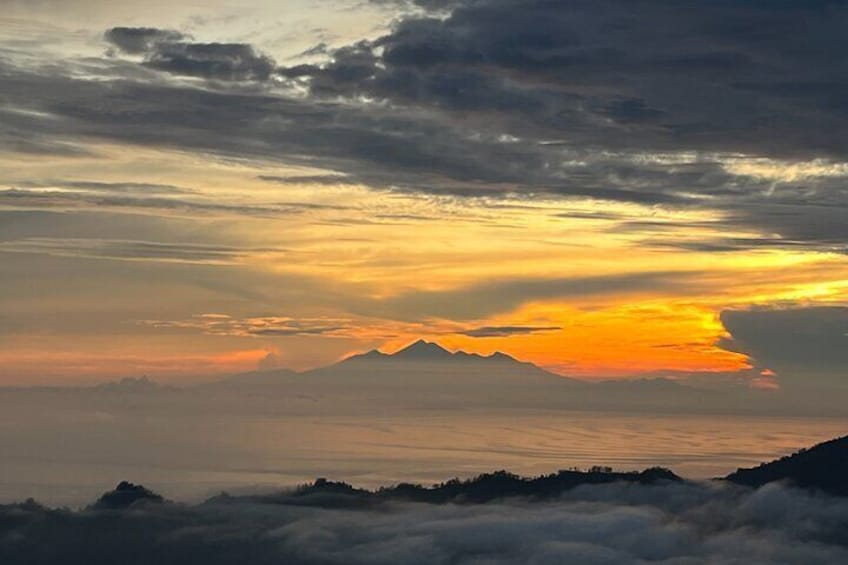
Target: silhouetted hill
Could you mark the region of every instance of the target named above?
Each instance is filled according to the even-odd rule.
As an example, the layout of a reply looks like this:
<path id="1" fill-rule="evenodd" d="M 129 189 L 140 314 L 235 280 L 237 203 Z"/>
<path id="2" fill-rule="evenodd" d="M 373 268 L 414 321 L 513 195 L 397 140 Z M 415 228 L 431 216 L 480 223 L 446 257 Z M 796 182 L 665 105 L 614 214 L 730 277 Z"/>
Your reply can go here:
<path id="1" fill-rule="evenodd" d="M 137 485 L 126 481 L 121 481 L 114 490 L 105 493 L 90 507 L 93 509 L 103 510 L 104 509 L 121 509 L 130 507 L 139 504 L 148 503 L 159 504 L 165 502 L 164 498 L 160 495 L 146 488 L 141 485 Z"/>
<path id="2" fill-rule="evenodd" d="M 217 496 L 197 505 L 132 502 L 134 495 L 105 506 L 75 510 L 45 507 L 31 500 L 14 504 L 0 504 L 0 564 L 7 565 L 277 565 L 282 564 L 319 565 L 413 563 L 514 565 L 526 563 L 691 564 L 847 564 L 848 552 L 844 518 L 848 513 L 848 499 L 815 495 L 796 489 L 767 488 L 760 492 L 728 484 L 720 488 L 701 482 L 682 482 L 667 470 L 658 469 L 635 473 L 614 473 L 602 468 L 584 473 L 564 472 L 528 480 L 500 471 L 465 481 L 453 480 L 436 486 L 400 485 L 374 492 L 357 489 L 345 483 L 320 480 L 298 489 L 267 496 Z M 119 491 L 145 492 L 139 487 Z"/>
<path id="3" fill-rule="evenodd" d="M 102 383 L 94 386 L 95 391 L 135 394 L 151 393 L 169 391 L 177 391 L 177 388 L 159 383 L 146 376 L 136 378 L 128 377 L 119 380 Z"/>
<path id="4" fill-rule="evenodd" d="M 800 487 L 817 489 L 836 495 L 848 496 L 848 435 L 819 444 L 786 457 L 748 469 L 739 469 L 725 478 L 725 480 L 742 485 L 757 487 L 776 481 L 785 481 Z"/>
<path id="5" fill-rule="evenodd" d="M 557 473 L 533 478 L 526 478 L 504 471 L 484 474 L 469 480 L 463 481 L 456 479 L 428 488 L 417 485 L 403 484 L 377 491 L 377 496 L 405 499 L 418 502 L 437 503 L 457 502 L 474 503 L 484 503 L 502 498 L 521 497 L 543 499 L 558 497 L 566 491 L 582 485 L 592 485 L 622 482 L 644 484 L 652 484 L 666 482 L 679 482 L 683 480 L 670 470 L 661 468 L 653 468 L 638 472 L 617 472 L 607 468 L 594 468 L 588 471 L 562 470 Z"/>
<path id="6" fill-rule="evenodd" d="M 225 494 L 206 501 L 210 503 L 223 503 L 247 500 L 259 503 L 299 505 L 326 507 L 368 507 L 387 501 L 403 501 L 436 504 L 456 503 L 479 504 L 507 498 L 526 498 L 540 500 L 556 498 L 571 489 L 584 485 L 595 485 L 619 482 L 647 485 L 683 482 L 682 478 L 667 469 L 657 467 L 638 472 L 618 472 L 602 467 L 596 467 L 587 471 L 563 470 L 557 473 L 531 478 L 522 477 L 505 471 L 483 474 L 468 480 L 454 479 L 428 487 L 417 484 L 404 483 L 372 491 L 356 488 L 346 483 L 327 480 L 322 478 L 289 492 L 275 494 L 243 497 L 232 497 Z"/>
<path id="7" fill-rule="evenodd" d="M 415 360 L 428 361 L 444 361 L 453 359 L 455 355 L 438 344 L 425 341 L 426 340 L 418 340 L 413 343 L 391 355 L 386 356 L 397 359 L 411 361 Z"/>
<path id="8" fill-rule="evenodd" d="M 570 409 L 600 411 L 702 412 L 706 413 L 744 411 L 755 409 L 769 410 L 768 398 L 745 389 L 707 390 L 667 378 L 624 379 L 613 381 L 590 381 L 564 377 L 501 352 L 488 355 L 449 350 L 439 344 L 420 339 L 393 353 L 385 353 L 376 349 L 349 357 L 332 365 L 301 372 L 281 369 L 243 373 L 192 388 L 201 392 L 226 392 L 221 397 L 249 396 L 254 400 L 267 403 L 270 409 L 302 413 L 324 410 L 381 413 L 405 409 L 427 410 L 488 409 Z"/>
<path id="9" fill-rule="evenodd" d="M 367 363 L 387 363 L 391 364 L 404 363 L 451 363 L 456 364 L 465 363 L 491 366 L 497 364 L 512 366 L 520 366 L 526 369 L 533 369 L 550 374 L 532 363 L 520 361 L 511 356 L 501 352 L 495 352 L 490 355 L 483 355 L 461 351 L 451 352 L 438 344 L 420 339 L 393 353 L 387 354 L 375 349 L 365 353 L 351 356 L 336 364 L 337 367 L 350 364 Z"/>
<path id="10" fill-rule="evenodd" d="M 452 352 L 435 343 L 419 340 L 392 354 L 388 354 L 375 350 L 349 357 L 334 365 L 309 371 L 303 374 L 319 382 L 331 382 L 338 387 L 354 383 L 358 386 L 372 386 L 384 389 L 400 387 L 404 390 L 449 395 L 463 394 L 472 399 L 484 389 L 490 395 L 498 396 L 506 388 L 512 396 L 515 388 L 535 384 L 559 386 L 576 381 L 553 374 L 529 362 L 523 362 L 501 352 L 497 352 L 487 356 L 461 351 Z"/>

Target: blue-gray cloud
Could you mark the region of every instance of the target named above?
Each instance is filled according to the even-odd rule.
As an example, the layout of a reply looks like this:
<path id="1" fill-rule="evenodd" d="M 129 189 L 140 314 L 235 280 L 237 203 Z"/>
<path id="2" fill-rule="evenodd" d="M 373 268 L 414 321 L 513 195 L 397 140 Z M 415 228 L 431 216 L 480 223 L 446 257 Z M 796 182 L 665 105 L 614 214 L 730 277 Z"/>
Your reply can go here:
<path id="1" fill-rule="evenodd" d="M 782 386 L 792 389 L 813 389 L 820 388 L 826 391 L 834 388 L 848 390 L 848 307 L 836 306 L 796 307 L 780 309 L 728 310 L 722 312 L 721 319 L 731 338 L 722 342 L 722 347 L 750 355 L 759 365 L 777 372 Z"/>
<path id="2" fill-rule="evenodd" d="M 150 68 L 176 74 L 222 80 L 267 80 L 274 70 L 275 63 L 271 58 L 256 52 L 251 45 L 240 43 L 199 43 L 191 41 L 189 37 L 177 31 L 146 28 L 115 27 L 105 32 L 105 39 L 124 53 L 144 56 L 143 64 Z"/>
<path id="3" fill-rule="evenodd" d="M 732 248 L 797 246 L 839 251 L 848 235 L 842 212 L 848 204 L 843 174 L 774 180 L 727 169 L 724 158 L 742 155 L 794 160 L 818 158 L 827 163 L 848 160 L 843 139 L 848 117 L 843 101 L 846 65 L 830 55 L 846 48 L 842 25 L 848 17 L 848 5 L 839 1 L 785 2 L 673 2 L 666 0 L 568 0 L 466 0 L 417 3 L 441 13 L 403 12 L 392 29 L 381 37 L 327 50 L 325 62 L 282 66 L 246 44 L 200 43 L 179 32 L 150 28 L 112 28 L 105 36 L 117 56 L 97 62 L 98 80 L 89 80 L 86 74 L 20 67 L 0 61 L 4 115 L 0 135 L 14 151 L 64 154 L 82 151 L 91 140 L 109 140 L 322 167 L 346 174 L 348 180 L 381 188 L 463 196 L 584 197 L 665 206 L 711 208 L 723 212 L 728 226 L 774 234 L 771 238 L 733 241 Z M 193 76 L 211 81 L 169 80 L 174 75 Z"/>
<path id="4" fill-rule="evenodd" d="M 599 297 L 607 295 L 624 294 L 636 295 L 663 292 L 695 294 L 703 288 L 698 282 L 698 272 L 678 271 L 661 271 L 580 277 L 532 277 L 497 280 L 443 291 L 411 291 L 389 298 L 372 301 L 352 308 L 367 308 L 362 314 L 375 314 L 396 319 L 424 319 L 431 317 L 459 320 L 478 320 L 499 313 L 511 312 L 521 305 L 531 301 Z"/>
<path id="5" fill-rule="evenodd" d="M 464 335 L 476 338 L 503 337 L 508 337 L 516 335 L 524 335 L 531 334 L 554 331 L 561 329 L 559 326 L 483 326 L 456 332 Z"/>

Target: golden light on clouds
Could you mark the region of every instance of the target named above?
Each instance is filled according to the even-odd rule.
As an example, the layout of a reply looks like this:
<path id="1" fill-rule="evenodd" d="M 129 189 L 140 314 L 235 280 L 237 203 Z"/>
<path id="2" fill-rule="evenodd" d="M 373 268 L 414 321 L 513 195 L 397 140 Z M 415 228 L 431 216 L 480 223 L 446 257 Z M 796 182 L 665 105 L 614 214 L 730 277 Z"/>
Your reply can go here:
<path id="1" fill-rule="evenodd" d="M 147 362 L 133 361 L 136 348 L 112 344 L 113 353 L 103 358 L 82 336 L 99 329 L 82 327 L 56 351 L 33 358 L 5 351 L 4 359 L 28 374 L 61 362 L 63 375 L 76 372 L 180 375 L 249 370 L 271 351 L 282 351 L 290 366 L 301 369 L 333 361 L 351 352 L 380 345 L 391 350 L 423 335 L 455 349 L 484 353 L 502 350 L 565 375 L 596 378 L 668 372 L 733 372 L 751 367 L 748 358 L 717 346 L 725 331 L 717 317 L 721 309 L 742 304 L 845 300 L 848 271 L 840 257 L 813 252 L 750 249 L 717 253 L 687 249 L 687 245 L 716 238 L 757 238 L 757 232 L 732 232 L 721 227 L 721 213 L 579 199 L 498 199 L 422 196 L 401 190 L 371 189 L 329 171 L 273 168 L 170 152 L 95 145 L 92 157 L 67 160 L 33 160 L 27 165 L 36 177 L 66 180 L 27 187 L 27 195 L 55 199 L 57 213 L 113 213 L 131 220 L 124 229 L 145 217 L 153 218 L 156 228 L 139 227 L 131 236 L 66 239 L 33 238 L 5 244 L 10 251 L 36 256 L 40 253 L 91 262 L 101 268 L 120 259 L 154 264 L 164 275 L 159 316 L 145 326 L 137 325 L 152 318 L 127 311 L 118 322 L 143 332 L 133 340 L 157 342 L 174 331 L 190 334 L 197 352 L 179 360 L 178 352 L 151 349 Z M 100 299 L 73 287 L 50 299 L 55 311 L 92 308 Z M 212 270 L 202 274 L 174 276 L 167 263 L 207 264 Z M 476 303 L 467 315 L 451 320 L 440 301 Z M 734 163 L 740 173 L 766 175 L 778 170 L 771 164 Z M 812 165 L 785 171 L 785 175 L 819 174 L 828 169 Z M 474 329 L 489 327 L 519 328 L 500 335 L 474 334 Z M 295 340 L 310 344 L 311 354 L 301 357 L 287 345 Z M 207 298 L 185 294 L 186 283 L 206 286 Z M 131 299 L 131 289 L 115 288 L 115 304 Z M 135 189 L 130 195 L 119 186 L 130 170 Z M 171 247 L 144 242 L 165 236 L 176 240 Z M 23 210 L 33 205 L 28 201 L 5 208 Z M 638 286 L 641 276 L 654 277 L 648 286 Z M 227 273 L 228 282 L 216 280 L 217 273 Z M 221 320 L 203 315 L 220 311 Z M 95 175 L 99 184 L 84 182 Z"/>
<path id="2" fill-rule="evenodd" d="M 284 15 L 270 0 L 243 6 L 217 0 L 205 6 L 215 17 L 197 17 L 195 6 L 156 1 L 155 17 L 147 7 L 91 0 L 16 5 L 1 36 L 13 40 L 2 70 L 9 94 L 0 107 L 8 149 L 0 150 L 1 361 L 0 378 L 12 383 L 29 377 L 148 372 L 179 379 L 209 371 L 250 370 L 271 351 L 293 369 L 308 369 L 372 347 L 396 348 L 422 336 L 473 353 L 501 350 L 565 374 L 589 378 L 667 373 L 723 373 L 748 370 L 753 360 L 722 348 L 727 335 L 719 316 L 728 309 L 846 304 L 848 295 L 843 203 L 848 165 L 822 136 L 822 147 L 808 147 L 829 119 L 796 140 L 787 129 L 754 139 L 785 116 L 777 112 L 745 124 L 744 104 L 729 105 L 725 121 L 709 105 L 717 76 L 707 73 L 698 96 L 687 95 L 677 72 L 656 89 L 638 80 L 603 81 L 604 73 L 558 83 L 551 75 L 512 67 L 495 52 L 484 67 L 464 59 L 445 69 L 469 67 L 467 75 L 431 75 L 391 50 L 408 40 L 392 23 L 412 16 L 382 2 L 345 11 L 297 0 Z M 712 102 L 736 99 L 738 80 Z M 675 104 L 656 93 L 679 92 L 687 104 Z M 449 14 L 440 12 L 431 25 L 448 26 Z M 482 18 L 480 39 L 494 37 Z"/>
<path id="3" fill-rule="evenodd" d="M 748 176 L 778 182 L 792 182 L 819 177 L 845 177 L 848 173 L 848 164 L 839 162 L 833 162 L 822 159 L 815 159 L 808 161 L 785 161 L 763 158 L 750 158 L 741 156 L 726 159 L 723 163 L 726 170 L 732 174 Z"/>

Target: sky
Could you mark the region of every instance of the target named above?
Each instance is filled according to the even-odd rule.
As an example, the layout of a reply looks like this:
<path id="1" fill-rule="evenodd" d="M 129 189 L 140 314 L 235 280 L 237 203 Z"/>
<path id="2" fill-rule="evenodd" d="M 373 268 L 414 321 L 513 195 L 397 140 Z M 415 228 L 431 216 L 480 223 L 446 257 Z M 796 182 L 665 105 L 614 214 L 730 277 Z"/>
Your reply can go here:
<path id="1" fill-rule="evenodd" d="M 686 0 L 430 0 L 212 1 L 0 0 L 0 385 L 81 384 L 143 374 L 170 383 L 190 383 L 217 374 L 272 368 L 310 369 L 377 346 L 390 352 L 420 337 L 482 355 L 501 350 L 563 375 L 590 379 L 666 377 L 739 383 L 761 389 L 796 387 L 847 390 L 848 342 L 848 117 L 845 52 L 848 2 L 833 0 Z"/>

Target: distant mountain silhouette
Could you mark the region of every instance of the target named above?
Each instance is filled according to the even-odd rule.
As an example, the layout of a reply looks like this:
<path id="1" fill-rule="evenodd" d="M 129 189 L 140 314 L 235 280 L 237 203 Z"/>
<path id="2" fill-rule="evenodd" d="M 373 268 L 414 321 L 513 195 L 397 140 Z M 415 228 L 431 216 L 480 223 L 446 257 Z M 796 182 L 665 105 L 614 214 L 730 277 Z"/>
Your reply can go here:
<path id="1" fill-rule="evenodd" d="M 328 507 L 369 507 L 388 501 L 408 501 L 433 504 L 459 503 L 480 504 L 507 498 L 552 499 L 577 486 L 607 484 L 619 482 L 647 485 L 659 485 L 686 482 L 667 468 L 653 467 L 642 471 L 618 472 L 609 467 L 596 467 L 586 470 L 565 470 L 528 479 L 505 471 L 482 474 L 469 480 L 454 479 L 428 487 L 417 484 L 404 483 L 372 490 L 356 488 L 349 484 L 320 478 L 309 484 L 274 494 L 231 496 L 225 493 L 208 499 L 204 504 L 252 503 Z M 817 489 L 835 495 L 848 496 L 848 435 L 819 444 L 786 457 L 748 469 L 740 469 L 723 479 L 742 486 L 758 487 L 777 481 L 785 481 L 797 487 Z M 112 510 L 129 508 L 141 504 L 159 504 L 167 502 L 162 496 L 140 485 L 122 480 L 114 490 L 105 493 L 88 508 L 95 510 Z"/>
<path id="2" fill-rule="evenodd" d="M 449 350 L 437 343 L 419 339 L 393 353 L 385 353 L 377 349 L 350 356 L 332 365 L 303 372 L 280 369 L 243 373 L 200 386 L 202 390 L 249 395 L 279 406 L 283 401 L 290 410 L 311 411 L 321 402 L 334 404 L 334 410 L 346 405 L 356 410 L 385 411 L 404 408 L 438 409 L 495 408 L 518 409 L 522 408 L 547 409 L 683 411 L 727 411 L 728 407 L 752 405 L 746 399 L 733 401 L 727 394 L 696 388 L 665 378 L 638 379 L 596 382 L 574 379 L 552 373 L 532 363 L 519 360 L 503 352 L 495 352 L 489 355 Z"/>
<path id="3" fill-rule="evenodd" d="M 452 352 L 436 343 L 418 340 L 391 355 L 377 350 L 350 356 L 332 365 L 302 372 L 279 369 L 238 374 L 196 387 L 201 392 L 226 393 L 227 397 L 248 396 L 266 403 L 271 410 L 284 409 L 301 413 L 332 408 L 336 413 L 340 409 L 357 411 L 382 412 L 400 409 L 455 409 L 489 406 L 535 406 L 542 402 L 550 404 L 551 399 L 561 398 L 568 386 L 586 386 L 577 381 L 559 376 L 500 352 L 486 356 L 460 351 Z"/>
<path id="4" fill-rule="evenodd" d="M 90 507 L 97 510 L 116 509 L 122 509 L 141 504 L 161 504 L 166 500 L 160 495 L 140 485 L 135 484 L 125 481 L 121 481 L 114 490 L 105 493 Z"/>
<path id="5" fill-rule="evenodd" d="M 607 484 L 618 482 L 655 485 L 684 482 L 684 480 L 668 469 L 657 467 L 638 472 L 617 472 L 607 467 L 595 467 L 586 471 L 574 470 L 562 470 L 556 473 L 531 478 L 527 478 L 504 471 L 483 474 L 468 480 L 454 479 L 428 487 L 417 484 L 403 483 L 393 486 L 380 488 L 373 491 L 354 487 L 347 483 L 320 478 L 311 483 L 290 491 L 264 495 L 232 496 L 225 494 L 209 499 L 206 503 L 222 503 L 246 501 L 258 503 L 328 507 L 367 507 L 390 501 L 406 501 L 433 504 L 461 503 L 470 504 L 481 504 L 507 498 L 525 498 L 539 500 L 553 499 L 578 486 Z"/>
<path id="6" fill-rule="evenodd" d="M 472 410 L 534 410 L 635 411 L 657 413 L 741 413 L 782 409 L 766 395 L 736 387 L 723 390 L 708 390 L 663 377 L 594 382 L 561 376 L 502 352 L 487 355 L 449 350 L 439 344 L 418 339 L 392 354 L 374 350 L 350 356 L 332 365 L 302 372 L 282 368 L 245 372 L 190 386 L 174 387 L 159 384 L 145 377 L 129 378 L 92 387 L 0 387 L 0 394 L 7 396 L 53 398 L 57 403 L 98 401 L 111 398 L 156 401 L 163 399 L 195 405 L 213 401 L 228 411 L 239 410 L 248 399 L 256 408 L 279 414 L 387 414 L 410 409 L 441 411 Z"/>
<path id="7" fill-rule="evenodd" d="M 462 362 L 477 362 L 517 364 L 542 370 L 531 363 L 519 361 L 511 356 L 501 352 L 496 352 L 487 356 L 462 351 L 452 352 L 446 349 L 437 343 L 420 339 L 390 355 L 375 349 L 366 353 L 354 355 L 347 358 L 338 364 L 348 363 L 381 361 L 386 362 L 417 362 L 421 363 Z"/>
<path id="8" fill-rule="evenodd" d="M 98 391 L 125 393 L 140 393 L 157 392 L 171 390 L 177 390 L 173 387 L 161 384 L 153 380 L 146 376 L 142 376 L 137 378 L 129 377 L 114 381 L 99 384 L 94 387 Z"/>
<path id="9" fill-rule="evenodd" d="M 390 356 L 397 359 L 408 360 L 439 361 L 454 359 L 454 354 L 436 343 L 428 342 L 424 340 L 418 340 Z"/>
<path id="10" fill-rule="evenodd" d="M 618 472 L 609 467 L 594 467 L 588 470 L 565 470 L 532 478 L 526 478 L 504 471 L 483 474 L 468 480 L 454 479 L 428 487 L 417 484 L 403 483 L 371 491 L 354 487 L 347 483 L 320 478 L 309 484 L 274 494 L 231 496 L 225 493 L 207 500 L 205 504 L 239 502 L 328 507 L 369 507 L 387 501 L 408 501 L 434 504 L 457 503 L 480 504 L 507 498 L 552 499 L 577 486 L 605 484 L 618 482 L 656 485 L 686 482 L 667 468 L 655 467 L 638 472 Z M 740 469 L 723 479 L 731 483 L 757 488 L 772 482 L 783 481 L 797 487 L 815 489 L 834 495 L 848 496 L 848 435 L 819 444 L 754 468 Z M 140 485 L 122 481 L 114 490 L 104 493 L 90 508 L 95 510 L 128 508 L 140 504 L 168 502 L 161 496 Z"/>
<path id="11" fill-rule="evenodd" d="M 818 489 L 836 495 L 848 496 L 848 436 L 843 436 L 811 447 L 774 461 L 762 464 L 755 468 L 741 469 L 727 476 L 725 480 L 742 485 L 757 487 L 776 481 L 784 481 L 799 487 Z"/>
<path id="12" fill-rule="evenodd" d="M 468 480 L 455 479 L 429 487 L 414 484 L 404 483 L 391 487 L 385 487 L 373 492 L 353 488 L 343 483 L 336 483 L 321 479 L 296 491 L 294 496 L 307 496 L 330 492 L 343 493 L 380 499 L 403 500 L 436 504 L 453 503 L 466 503 L 481 504 L 500 499 L 518 497 L 540 499 L 556 498 L 568 490 L 584 485 L 607 484 L 617 482 L 652 484 L 668 482 L 683 482 L 682 478 L 667 469 L 657 467 L 638 472 L 617 472 L 605 467 L 595 467 L 587 471 L 562 470 L 556 473 L 532 478 L 527 478 L 504 471 L 483 474 Z"/>
<path id="13" fill-rule="evenodd" d="M 595 467 L 588 470 L 565 470 L 528 479 L 505 471 L 483 474 L 468 480 L 454 479 L 428 487 L 417 484 L 403 483 L 371 491 L 354 487 L 347 483 L 320 478 L 309 484 L 274 494 L 231 496 L 225 493 L 207 500 L 205 504 L 239 502 L 328 507 L 368 507 L 387 501 L 409 501 L 434 504 L 457 503 L 479 504 L 506 498 L 552 499 L 580 485 L 595 485 L 619 482 L 655 485 L 686 482 L 667 468 L 655 467 L 638 472 L 618 472 L 609 467 Z M 797 487 L 816 489 L 835 495 L 848 496 L 848 435 L 819 444 L 786 457 L 748 469 L 740 469 L 724 478 L 727 482 L 756 488 L 777 481 L 784 481 Z M 162 496 L 140 485 L 123 481 L 113 490 L 105 493 L 88 508 L 95 510 L 122 509 L 142 504 L 158 504 L 167 502 Z"/>
<path id="14" fill-rule="evenodd" d="M 362 401 L 384 407 L 403 406 L 426 408 L 453 408 L 492 405 L 514 406 L 519 405 L 529 406 L 568 394 L 569 385 L 582 386 L 579 382 L 549 372 L 531 363 L 522 362 L 500 352 L 487 356 L 460 351 L 452 352 L 437 344 L 419 340 L 392 354 L 388 354 L 375 350 L 349 357 L 331 366 L 317 369 L 303 373 L 304 382 L 336 396 L 365 396 Z"/>
<path id="15" fill-rule="evenodd" d="M 253 371 L 234 375 L 202 386 L 207 387 L 264 387 L 278 385 L 301 387 L 325 384 L 336 379 L 339 386 L 357 384 L 364 387 L 370 383 L 390 386 L 401 383 L 408 387 L 415 381 L 425 384 L 434 385 L 443 379 L 456 382 L 457 376 L 466 379 L 471 372 L 480 376 L 491 375 L 496 381 L 496 374 L 506 372 L 516 375 L 542 375 L 561 383 L 572 381 L 547 371 L 529 362 L 522 362 L 502 352 L 496 352 L 487 356 L 462 351 L 452 352 L 438 344 L 420 339 L 392 354 L 384 353 L 376 349 L 363 353 L 350 356 L 335 364 L 299 373 L 288 369 L 280 369 Z M 388 378 L 389 373 L 395 378 Z"/>

